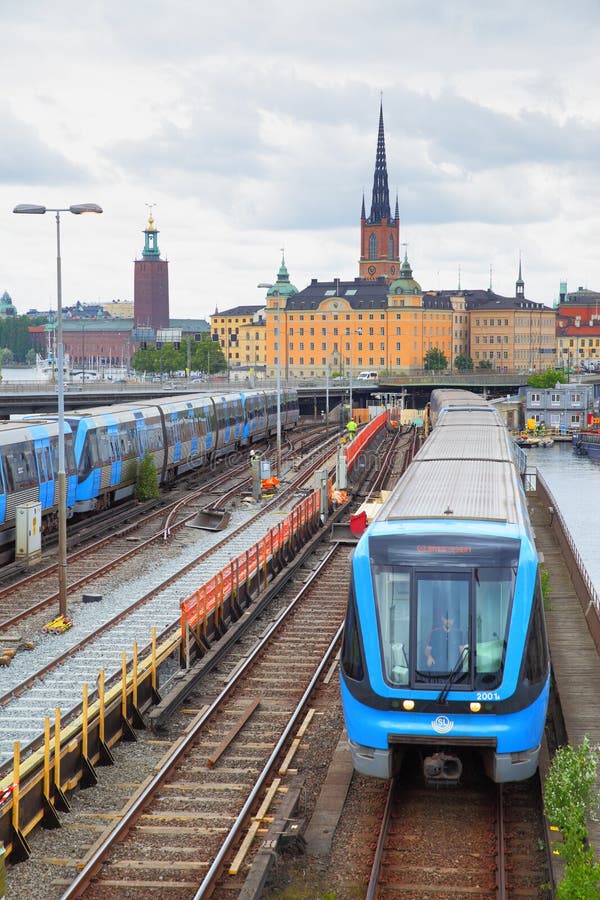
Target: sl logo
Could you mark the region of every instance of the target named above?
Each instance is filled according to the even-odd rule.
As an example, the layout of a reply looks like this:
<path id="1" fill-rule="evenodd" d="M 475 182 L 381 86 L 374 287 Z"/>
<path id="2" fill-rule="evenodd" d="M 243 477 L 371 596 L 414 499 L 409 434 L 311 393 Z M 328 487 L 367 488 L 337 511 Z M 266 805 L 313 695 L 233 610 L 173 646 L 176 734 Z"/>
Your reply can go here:
<path id="1" fill-rule="evenodd" d="M 432 727 L 435 732 L 439 734 L 447 734 L 453 729 L 454 722 L 445 715 L 440 715 L 432 721 Z"/>

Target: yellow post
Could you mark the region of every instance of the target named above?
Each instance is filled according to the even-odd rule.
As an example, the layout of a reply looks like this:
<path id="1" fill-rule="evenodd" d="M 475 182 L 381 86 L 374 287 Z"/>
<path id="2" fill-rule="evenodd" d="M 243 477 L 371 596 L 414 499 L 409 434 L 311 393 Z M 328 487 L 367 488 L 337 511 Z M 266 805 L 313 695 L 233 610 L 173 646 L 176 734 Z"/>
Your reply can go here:
<path id="1" fill-rule="evenodd" d="M 122 697 L 121 701 L 122 711 L 122 717 L 126 720 L 127 714 L 127 670 L 126 653 L 127 652 L 123 651 L 122 656 Z"/>
<path id="2" fill-rule="evenodd" d="M 14 745 L 13 778 L 12 811 L 12 826 L 15 831 L 19 832 L 19 799 L 20 777 L 20 742 L 15 740 Z"/>
<path id="3" fill-rule="evenodd" d="M 88 759 L 88 687 L 87 682 L 83 682 L 83 697 L 82 720 L 82 754 L 85 759 Z"/>
<path id="4" fill-rule="evenodd" d="M 151 672 L 151 680 L 152 688 L 155 692 L 157 689 L 157 674 L 156 645 L 156 628 L 154 625 L 152 629 Z"/>
<path id="5" fill-rule="evenodd" d="M 55 724 L 54 747 L 54 782 L 57 788 L 61 789 L 60 770 L 60 734 L 61 730 L 60 713 L 60 709 L 58 706 L 55 710 Z"/>
<path id="6" fill-rule="evenodd" d="M 44 733 L 45 737 L 44 746 L 44 782 L 43 789 L 44 797 L 50 802 L 50 718 L 46 715 L 44 726 Z"/>
<path id="7" fill-rule="evenodd" d="M 138 708 L 138 665 L 137 642 L 134 642 L 133 649 L 132 678 L 132 697 L 134 708 Z"/>
<path id="8" fill-rule="evenodd" d="M 99 716 L 99 739 L 103 745 L 105 741 L 105 700 L 104 685 L 105 675 L 104 670 L 101 670 L 98 677 Z"/>

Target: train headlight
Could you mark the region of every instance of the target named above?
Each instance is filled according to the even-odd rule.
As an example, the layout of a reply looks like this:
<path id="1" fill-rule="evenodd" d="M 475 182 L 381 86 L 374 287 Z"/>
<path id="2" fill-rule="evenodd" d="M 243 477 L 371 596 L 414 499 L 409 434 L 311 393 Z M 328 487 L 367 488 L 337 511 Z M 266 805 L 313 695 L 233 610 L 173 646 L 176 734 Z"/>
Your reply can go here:
<path id="1" fill-rule="evenodd" d="M 402 703 L 403 708 L 407 711 L 411 711 L 414 709 L 415 705 L 415 701 L 410 699 L 405 699 Z"/>
<path id="2" fill-rule="evenodd" d="M 472 702 L 469 704 L 470 710 L 471 712 L 476 713 L 480 711 L 482 707 L 481 708 L 481 703 L 477 702 Z"/>

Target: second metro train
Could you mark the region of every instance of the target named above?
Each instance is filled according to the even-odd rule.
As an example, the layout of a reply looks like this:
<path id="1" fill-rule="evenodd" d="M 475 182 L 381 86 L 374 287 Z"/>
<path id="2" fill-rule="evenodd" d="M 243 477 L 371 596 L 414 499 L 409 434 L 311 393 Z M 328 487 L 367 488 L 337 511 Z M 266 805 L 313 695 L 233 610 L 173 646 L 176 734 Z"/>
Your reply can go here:
<path id="1" fill-rule="evenodd" d="M 277 432 L 277 393 L 273 390 L 255 390 L 221 395 L 198 394 L 70 412 L 65 414 L 65 462 L 68 515 L 107 507 L 135 491 L 138 462 L 145 453 L 151 453 L 161 484 L 172 481 L 178 474 L 208 464 L 217 458 Z M 55 415 L 10 421 L 0 424 L 0 556 L 4 559 L 14 540 L 16 507 L 31 501 L 40 502 L 45 529 L 51 527 L 57 512 L 58 490 L 58 423 Z M 297 390 L 282 390 L 280 404 L 281 428 L 286 430 L 295 426 L 299 419 Z"/>
<path id="2" fill-rule="evenodd" d="M 498 410 L 467 391 L 433 392 L 436 426 L 363 535 L 353 555 L 350 592 L 341 659 L 341 695 L 354 766 L 362 774 L 388 779 L 396 772 L 408 750 L 418 750 L 427 783 L 450 783 L 461 778 L 465 753 L 472 751 L 481 754 L 487 775 L 496 782 L 528 779 L 537 768 L 549 693 L 549 661 L 538 560 L 512 441 Z"/>

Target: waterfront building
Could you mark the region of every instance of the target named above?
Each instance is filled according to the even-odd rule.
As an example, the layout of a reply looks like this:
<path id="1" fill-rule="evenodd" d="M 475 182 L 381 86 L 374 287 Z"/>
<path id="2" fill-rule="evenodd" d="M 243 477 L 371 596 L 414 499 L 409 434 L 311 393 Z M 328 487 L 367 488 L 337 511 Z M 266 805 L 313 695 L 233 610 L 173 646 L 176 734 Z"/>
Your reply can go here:
<path id="1" fill-rule="evenodd" d="M 553 388 L 541 388 L 527 387 L 525 393 L 525 421 L 532 419 L 538 424 L 543 424 L 548 428 L 566 430 L 577 430 L 587 425 L 588 417 L 595 410 L 594 385 L 590 384 L 571 383 L 565 384 L 557 383 Z"/>
<path id="2" fill-rule="evenodd" d="M 540 371 L 555 363 L 555 310 L 526 298 L 520 259 L 514 297 L 504 297 L 491 290 L 462 290 L 448 291 L 423 290 L 413 276 L 406 247 L 401 265 L 398 199 L 393 217 L 390 212 L 383 112 L 380 106 L 379 124 L 371 209 L 367 218 L 363 196 L 360 224 L 361 246 L 358 277 L 348 281 L 335 276 L 331 281 L 313 280 L 300 292 L 279 280 L 266 294 L 266 374 L 275 375 L 279 357 L 285 377 L 324 377 L 328 371 L 333 377 L 367 369 L 394 375 L 422 370 L 428 352 L 434 348 L 443 353 L 451 370 L 459 357 L 471 358 L 475 367 L 480 365 L 497 370 Z"/>

